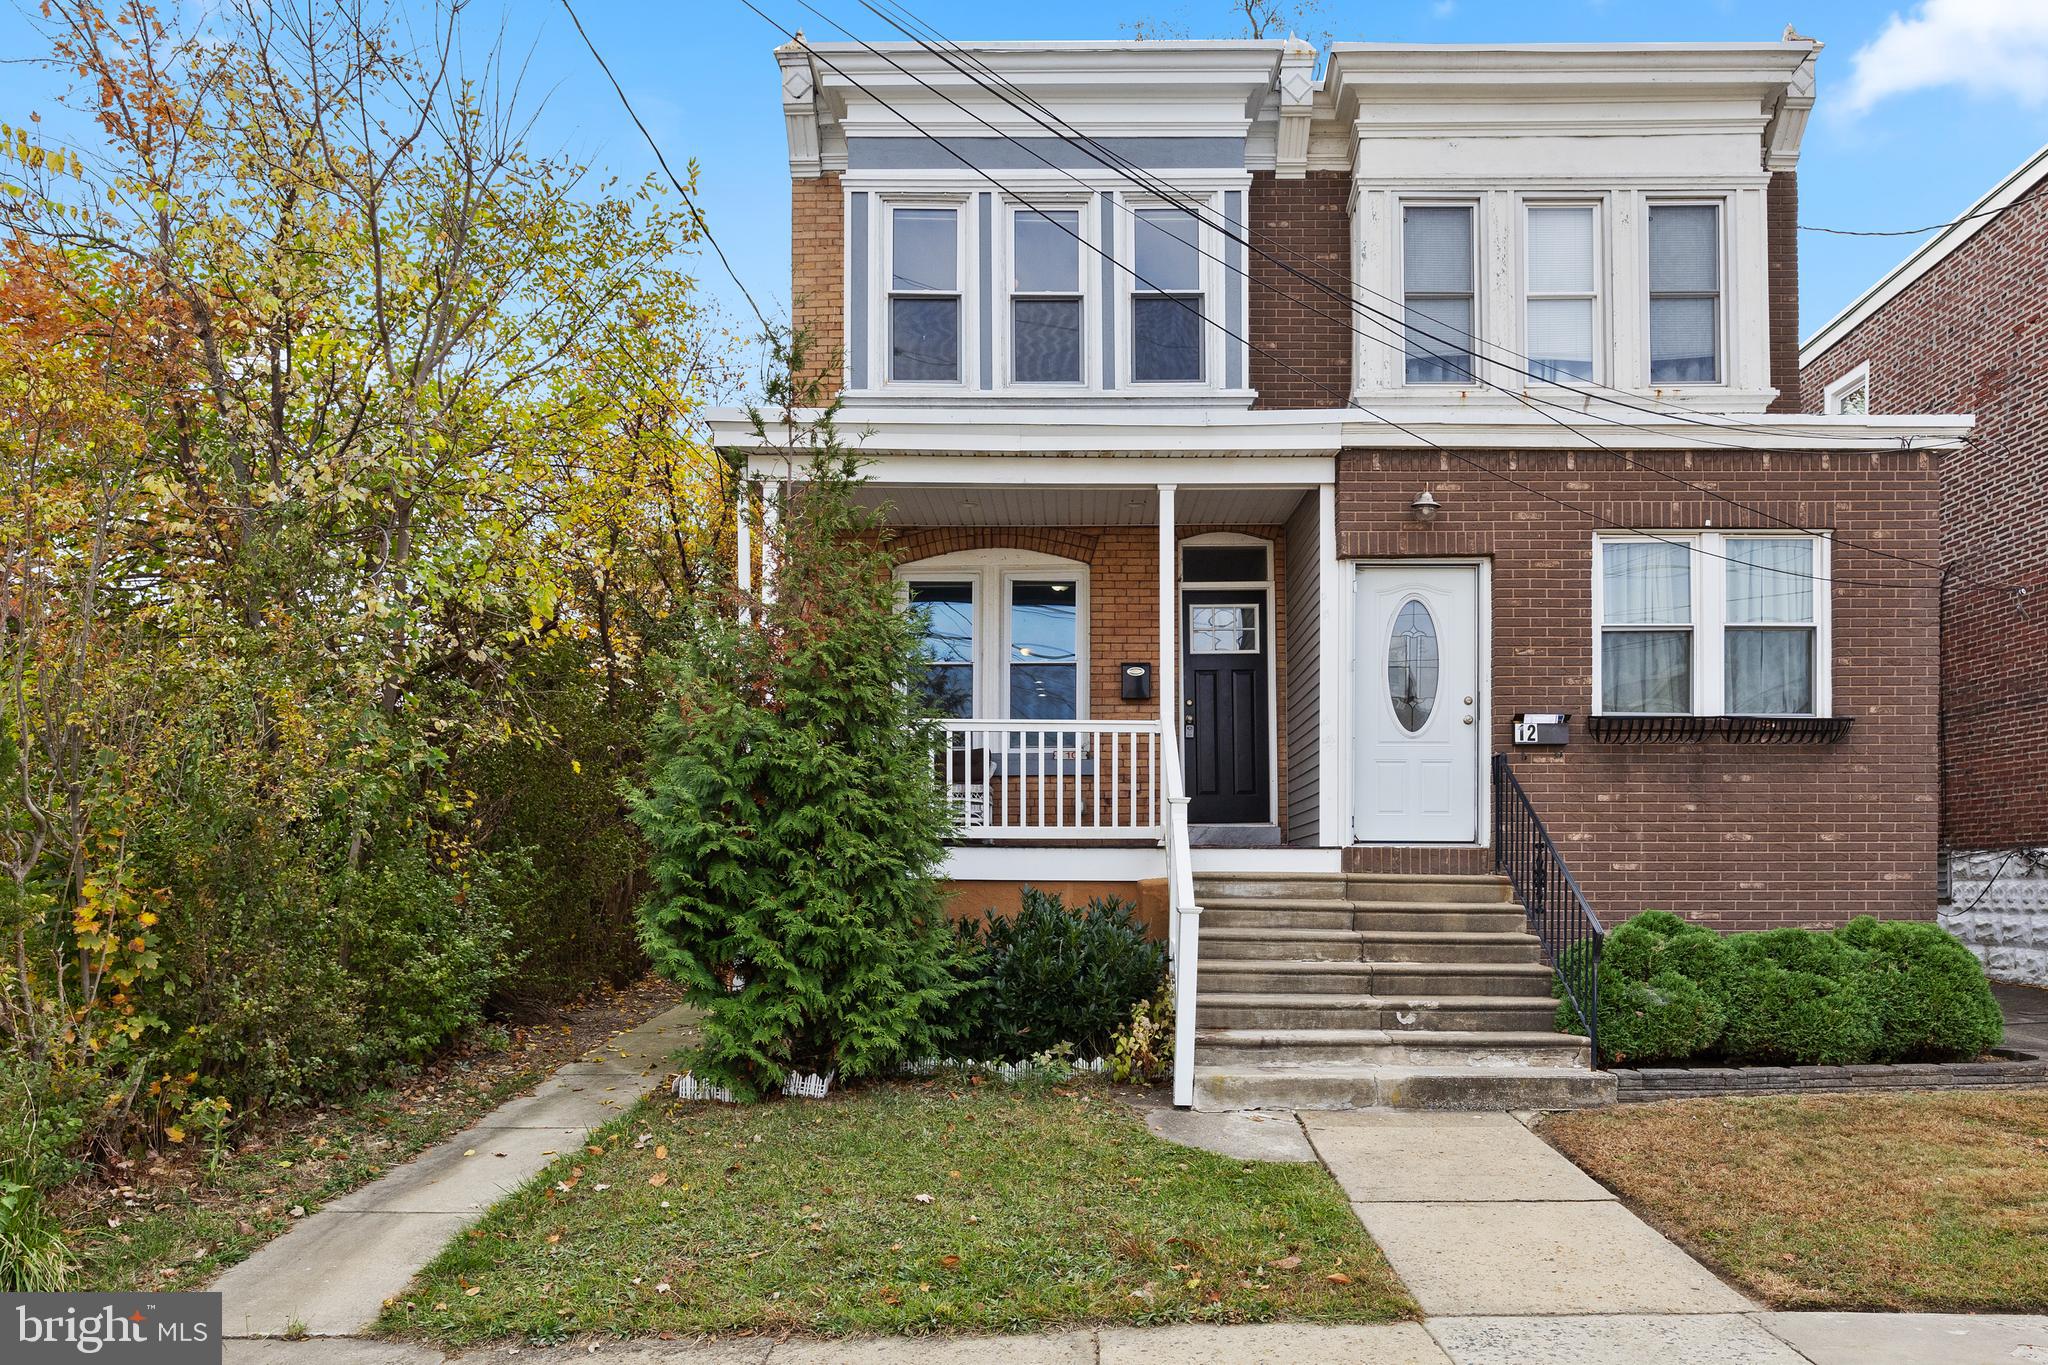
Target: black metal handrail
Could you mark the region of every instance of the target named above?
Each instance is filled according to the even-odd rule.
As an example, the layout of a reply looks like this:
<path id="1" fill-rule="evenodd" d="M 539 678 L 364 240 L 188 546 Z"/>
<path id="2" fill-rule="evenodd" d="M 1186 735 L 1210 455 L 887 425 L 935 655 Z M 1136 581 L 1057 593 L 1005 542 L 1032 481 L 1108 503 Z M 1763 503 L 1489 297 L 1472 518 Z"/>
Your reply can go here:
<path id="1" fill-rule="evenodd" d="M 1564 999 L 1571 1005 L 1588 1038 L 1593 1066 L 1600 1066 L 1598 966 L 1605 934 L 1598 919 L 1514 773 L 1505 754 L 1493 756 L 1493 839 L 1497 871 L 1510 881 L 1548 965 L 1554 970 Z"/>

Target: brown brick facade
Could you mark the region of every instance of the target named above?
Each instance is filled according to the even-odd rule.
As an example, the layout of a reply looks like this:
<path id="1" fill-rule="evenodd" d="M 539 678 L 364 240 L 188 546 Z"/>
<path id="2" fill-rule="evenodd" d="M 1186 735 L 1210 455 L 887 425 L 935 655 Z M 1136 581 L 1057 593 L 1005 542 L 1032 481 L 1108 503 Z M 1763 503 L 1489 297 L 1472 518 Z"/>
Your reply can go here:
<path id="1" fill-rule="evenodd" d="M 1027 550 L 1078 560 L 1089 568 L 1089 716 L 1097 721 L 1151 719 L 1160 715 L 1158 701 L 1128 702 L 1121 698 L 1120 666 L 1126 662 L 1158 662 L 1158 535 L 1156 527 L 999 528 L 975 527 L 906 529 L 899 532 L 890 549 L 899 564 L 962 551 L 997 549 Z M 1273 557 L 1275 702 L 1277 725 L 1274 747 L 1281 820 L 1285 820 L 1286 659 L 1285 538 L 1279 526 L 1185 527 L 1182 538 L 1225 529 L 1271 540 Z"/>
<path id="2" fill-rule="evenodd" d="M 1772 172 L 1767 193 L 1768 313 L 1771 381 L 1780 393 L 1767 410 L 1774 412 L 1798 412 L 1802 410 L 1799 356 L 1799 233 L 1797 228 L 1799 205 L 1796 171 L 1783 170 Z"/>
<path id="3" fill-rule="evenodd" d="M 812 178 L 792 179 L 792 314 L 794 326 L 809 335 L 814 372 L 827 380 L 828 398 L 843 383 L 845 371 L 845 214 L 840 175 L 831 173 Z"/>
<path id="4" fill-rule="evenodd" d="M 2048 202 L 2036 188 L 1806 367 L 1803 394 L 1807 410 L 1821 411 L 1826 385 L 1868 361 L 1872 414 L 1974 412 L 1978 424 L 1971 443 L 1941 460 L 1940 561 L 1949 566 L 1941 619 L 1943 840 L 1956 849 L 1983 849 L 2048 844 L 2048 556 L 2048 302 Z"/>
<path id="5" fill-rule="evenodd" d="M 1254 172 L 1249 197 L 1248 234 L 1255 249 L 1249 258 L 1251 373 L 1257 408 L 1327 408 L 1344 406 L 1350 392 L 1352 348 L 1349 297 L 1351 283 L 1350 178 L 1343 172 L 1316 171 L 1296 180 L 1280 180 L 1271 172 Z M 1334 295 L 1290 272 L 1289 267 L 1334 291 Z"/>
<path id="6" fill-rule="evenodd" d="M 1935 907 L 1936 603 L 1928 572 L 1858 552 L 1844 541 L 1879 542 L 1899 553 L 1927 558 L 1935 547 L 1936 462 L 1929 454 L 1718 454 L 1690 457 L 1631 454 L 1780 518 L 1838 533 L 1832 648 L 1835 714 L 1855 718 L 1847 739 L 1824 745 L 1756 745 L 1720 741 L 1645 746 L 1596 742 L 1584 730 L 1592 687 L 1591 548 L 1595 530 L 1626 526 L 1671 529 L 1776 525 L 1605 455 L 1525 452 L 1481 458 L 1532 493 L 1436 453 L 1349 453 L 1339 459 L 1338 542 L 1343 557 L 1479 556 L 1492 560 L 1491 748 L 1508 750 L 1510 717 L 1518 711 L 1568 711 L 1575 725 L 1567 748 L 1516 752 L 1515 769 L 1599 914 L 1610 924 L 1644 908 L 1665 908 L 1727 929 L 1835 923 L 1857 914 L 1930 918 Z M 1387 871 L 1474 871 L 1472 852 L 1352 850 L 1347 865 Z M 1406 504 L 1427 484 L 1445 507 L 1433 526 L 1416 526 Z M 1546 497 L 1588 509 L 1575 515 Z"/>

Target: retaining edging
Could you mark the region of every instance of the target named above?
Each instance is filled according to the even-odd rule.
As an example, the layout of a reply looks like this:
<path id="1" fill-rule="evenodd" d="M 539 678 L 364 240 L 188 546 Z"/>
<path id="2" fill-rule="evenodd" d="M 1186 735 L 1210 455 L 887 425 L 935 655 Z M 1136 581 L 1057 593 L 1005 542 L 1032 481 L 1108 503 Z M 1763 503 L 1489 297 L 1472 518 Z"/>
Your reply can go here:
<path id="1" fill-rule="evenodd" d="M 1963 1063 L 1911 1063 L 1838 1066 L 1613 1068 L 1619 1104 L 1683 1098 L 1777 1094 L 1863 1093 L 1902 1090 L 1939 1090 L 2048 1085 L 2048 1058 L 2017 1052 L 2011 1056 Z"/>

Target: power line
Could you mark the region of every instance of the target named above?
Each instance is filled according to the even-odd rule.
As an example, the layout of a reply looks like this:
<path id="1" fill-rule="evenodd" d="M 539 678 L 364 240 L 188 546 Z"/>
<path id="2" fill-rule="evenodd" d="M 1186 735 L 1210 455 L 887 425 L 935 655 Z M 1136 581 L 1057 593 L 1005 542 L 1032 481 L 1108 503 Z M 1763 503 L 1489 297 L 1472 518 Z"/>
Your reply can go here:
<path id="1" fill-rule="evenodd" d="M 739 290 L 766 333 L 772 333 L 774 328 L 734 267 L 690 193 L 669 166 L 660 147 L 639 115 L 603 56 L 590 37 L 570 0 L 560 1 L 588 50 L 609 81 L 617 96 L 654 154 L 660 167 L 690 213 L 700 235 L 709 243 L 728 276 Z"/>
<path id="2" fill-rule="evenodd" d="M 1800 231 L 1851 237 L 1876 238 L 1913 236 L 1944 230 L 1974 219 L 1998 215 L 2048 194 L 2048 184 L 2029 191 L 2006 204 L 1965 213 L 1950 221 L 1911 228 L 1887 230 L 1859 230 L 1799 224 Z"/>
<path id="3" fill-rule="evenodd" d="M 1080 244 L 1196 318 L 1293 375 L 1342 399 L 1341 406 L 1349 407 L 1431 449 L 1525 493 L 1607 527 L 1686 550 L 1694 554 L 1789 577 L 1843 586 L 1890 590 L 1902 588 L 1939 588 L 1939 583 L 1904 584 L 1844 579 L 1755 564 L 1703 548 L 1691 540 L 1682 540 L 1623 523 L 1522 482 L 1371 409 L 1322 380 L 1303 371 L 1204 314 L 1200 308 L 1158 288 L 1133 268 L 1125 266 L 1058 219 L 1047 220 Z M 811 56 L 968 169 L 1011 199 L 1023 198 L 986 170 L 916 122 L 815 48 L 804 45 Z M 772 18 L 750 0 L 738 2 L 792 42 L 800 42 L 795 33 Z"/>
<path id="4" fill-rule="evenodd" d="M 1499 389 L 1547 420 L 1587 442 L 1590 446 L 1619 460 L 1628 466 L 1664 479 L 1695 492 L 1746 512 L 1763 520 L 1788 528 L 1812 534 L 1814 529 L 1789 520 L 1710 488 L 1695 484 L 1680 476 L 1633 459 L 1625 453 L 1605 444 L 1583 431 L 1562 420 L 1552 413 L 1539 410 L 1527 397 L 1513 390 L 1507 389 L 1479 375 L 1468 366 L 1459 366 L 1468 377 L 1478 384 Z M 834 26 L 871 53 L 880 57 L 905 75 L 937 94 L 963 112 L 972 116 L 974 112 L 905 67 L 888 54 L 883 52 L 862 40 L 805 0 L 798 0 L 801 5 L 823 21 Z M 1836 536 L 1836 543 L 1861 550 L 1874 556 L 1891 559 L 1900 562 L 1935 571 L 1942 571 L 1943 565 L 1894 552 L 1843 537 Z M 1176 200 L 1176 191 L 1155 181 L 1141 181 L 1129 174 L 1124 177 L 1133 181 L 1143 188 L 1182 203 L 1190 212 L 1205 222 L 1209 222 L 1229 236 L 1228 227 L 1215 221 L 1202 217 L 1202 211 L 1198 201 Z M 1028 143 L 1020 140 L 983 118 L 978 120 L 991 130 L 1007 140 L 1015 143 L 1049 167 L 1059 171 L 1077 183 L 1086 186 L 1079 178 L 1042 155 Z M 1290 298 L 1289 301 L 1317 316 L 1336 323 L 1341 326 L 1347 325 L 1343 320 L 1313 307 L 1303 300 Z M 910 36 L 928 51 L 930 47 L 915 35 L 909 35 L 902 25 L 877 11 L 865 0 L 860 0 L 863 6 Z M 1648 431 L 1652 429 L 1589 413 L 1600 420 L 1637 430 Z M 1229 263 L 1200 247 L 1199 243 L 1191 243 L 1197 253 L 1228 267 Z M 1380 324 L 1383 331 L 1388 333 L 1395 341 L 1402 338 L 1392 330 L 1399 324 L 1389 319 L 1390 324 Z M 970 81 L 979 87 L 986 89 L 971 73 L 962 72 Z M 1252 282 L 1275 292 L 1279 292 L 1272 286 L 1262 281 L 1252 280 Z M 1354 326 L 1347 328 L 1354 334 L 1362 337 L 1367 335 Z M 1135 212 L 1129 205 L 1118 203 L 1127 213 L 1135 216 Z M 1546 404 L 1562 411 L 1570 411 L 1557 404 Z M 1755 448 L 1730 446 L 1727 448 L 1749 450 Z M 1262 256 L 1269 260 L 1273 259 L 1268 253 L 1260 252 Z M 1284 269 L 1290 269 L 1284 263 L 1275 261 Z M 1290 271 L 1306 280 L 1298 271 Z M 1017 107 L 1013 101 L 1005 101 L 1011 103 L 1013 109 Z M 1242 239 L 1232 238 L 1248 246 Z M 1726 443 L 1715 442 L 1711 444 L 1727 445 Z M 1046 126 L 1042 120 L 1038 120 L 1042 126 Z M 1102 162 L 1102 157 L 1098 155 L 1097 160 Z M 1368 310 L 1376 314 L 1377 310 Z M 954 65 L 956 71 L 961 69 Z M 945 59 L 941 53 L 941 61 Z M 920 133 L 926 131 L 919 128 Z M 1062 135 L 1063 140 L 1069 140 Z M 1317 282 L 1307 281 L 1312 284 Z"/>

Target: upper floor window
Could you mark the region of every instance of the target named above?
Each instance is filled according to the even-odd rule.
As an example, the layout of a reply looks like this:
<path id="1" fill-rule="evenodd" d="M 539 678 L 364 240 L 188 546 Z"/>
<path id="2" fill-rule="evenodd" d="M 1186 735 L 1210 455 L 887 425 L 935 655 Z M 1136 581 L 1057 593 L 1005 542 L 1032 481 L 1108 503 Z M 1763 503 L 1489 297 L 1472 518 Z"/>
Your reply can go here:
<path id="1" fill-rule="evenodd" d="M 1203 379 L 1204 299 L 1197 219 L 1191 211 L 1152 207 L 1133 214 L 1133 275 L 1131 301 L 1132 373 L 1133 382 L 1199 382 Z"/>
<path id="2" fill-rule="evenodd" d="M 914 382 L 958 382 L 961 377 L 961 306 L 959 209 L 950 207 L 893 207 L 890 213 L 889 257 L 890 283 L 888 324 L 891 380 Z"/>
<path id="3" fill-rule="evenodd" d="M 1719 207 L 1711 204 L 1654 204 L 1648 212 L 1648 261 L 1650 377 L 1653 384 L 1717 383 L 1721 377 L 1721 232 Z"/>
<path id="4" fill-rule="evenodd" d="M 1471 347 L 1475 328 L 1475 243 L 1473 206 L 1409 205 L 1402 212 L 1403 298 L 1406 322 L 1406 378 L 1409 383 L 1471 383 L 1476 376 Z"/>
<path id="5" fill-rule="evenodd" d="M 1824 411 L 1825 415 L 1866 416 L 1870 410 L 1869 392 L 1870 388 L 1869 364 L 1865 362 L 1826 386 L 1824 393 Z"/>
<path id="6" fill-rule="evenodd" d="M 1826 714 L 1829 666 L 1826 645 L 1828 541 L 1816 536 L 1701 532 L 1697 534 L 1601 537 L 1596 543 L 1596 700 L 1601 714 L 1801 716 Z"/>
<path id="7" fill-rule="evenodd" d="M 1012 210 L 1010 263 L 1011 379 L 1017 383 L 1078 383 L 1082 380 L 1083 290 L 1081 215 L 1077 209 L 1040 209 L 1021 207 Z"/>
<path id="8" fill-rule="evenodd" d="M 1526 210 L 1526 251 L 1525 330 L 1528 373 L 1538 380 L 1594 379 L 1599 294 L 1596 255 L 1596 210 L 1592 204 L 1532 204 Z"/>

